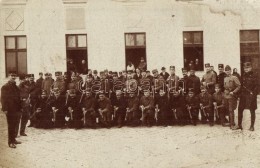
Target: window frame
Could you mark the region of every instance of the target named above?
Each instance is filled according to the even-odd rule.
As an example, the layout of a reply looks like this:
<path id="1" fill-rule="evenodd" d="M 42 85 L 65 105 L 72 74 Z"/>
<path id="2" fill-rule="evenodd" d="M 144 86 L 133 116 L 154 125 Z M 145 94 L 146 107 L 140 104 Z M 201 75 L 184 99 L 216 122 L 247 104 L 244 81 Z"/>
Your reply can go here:
<path id="1" fill-rule="evenodd" d="M 144 32 L 133 32 L 129 33 L 124 33 L 125 45 L 125 49 L 136 48 L 146 48 L 146 33 Z M 126 43 L 126 35 L 130 34 L 128 35 L 134 35 L 134 45 L 132 46 L 128 46 Z M 137 45 L 137 35 L 144 35 L 144 45 Z"/>
<path id="2" fill-rule="evenodd" d="M 183 67 L 185 67 L 185 61 L 184 63 L 185 58 L 184 51 L 187 46 L 187 48 L 190 47 L 188 48 L 197 47 L 201 47 L 203 52 L 202 58 L 203 57 L 202 63 L 202 67 L 199 68 L 199 70 L 195 70 L 199 72 L 200 71 L 204 71 L 204 34 L 203 30 L 200 31 L 183 31 L 182 34 L 183 40 L 182 38 L 183 42 Z M 191 35 L 191 43 L 185 43 L 184 38 L 184 34 L 186 33 L 190 33 Z M 196 33 L 201 33 L 201 43 L 195 43 L 195 38 L 194 34 Z M 188 68 L 187 66 L 186 68 Z"/>
<path id="3" fill-rule="evenodd" d="M 87 47 L 88 46 L 87 39 L 87 34 L 65 34 L 65 39 L 66 37 L 65 41 L 66 39 L 66 50 L 85 50 L 89 47 Z M 82 36 L 80 35 L 85 35 L 86 36 L 86 47 L 82 47 L 78 47 L 78 36 Z M 69 47 L 68 44 L 68 40 L 69 36 L 75 36 L 76 44 L 76 46 L 74 47 Z"/>
<path id="4" fill-rule="evenodd" d="M 16 63 L 15 61 L 17 75 L 21 74 L 18 71 L 18 53 L 21 52 L 26 52 L 26 73 L 28 72 L 28 68 L 27 55 L 27 36 L 25 35 L 6 35 L 8 36 L 4 36 L 5 52 L 5 65 L 6 77 L 8 76 L 7 63 L 7 53 L 15 53 L 15 55 Z M 20 49 L 18 47 L 18 38 L 20 38 L 21 37 L 25 37 L 26 39 L 26 48 Z M 15 48 L 13 49 L 8 49 L 7 46 L 7 39 L 9 38 L 13 38 L 11 37 L 15 38 Z"/>

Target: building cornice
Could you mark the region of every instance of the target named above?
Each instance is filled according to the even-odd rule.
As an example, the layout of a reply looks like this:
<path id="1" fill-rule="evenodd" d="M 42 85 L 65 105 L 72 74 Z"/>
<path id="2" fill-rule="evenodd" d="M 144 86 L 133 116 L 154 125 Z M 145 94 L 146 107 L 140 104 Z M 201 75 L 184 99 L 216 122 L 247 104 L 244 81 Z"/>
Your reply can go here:
<path id="1" fill-rule="evenodd" d="M 64 4 L 86 4 L 88 0 L 62 0 Z"/>
<path id="2" fill-rule="evenodd" d="M 26 5 L 27 1 L 28 0 L 2 0 L 1 4 L 4 5 Z"/>

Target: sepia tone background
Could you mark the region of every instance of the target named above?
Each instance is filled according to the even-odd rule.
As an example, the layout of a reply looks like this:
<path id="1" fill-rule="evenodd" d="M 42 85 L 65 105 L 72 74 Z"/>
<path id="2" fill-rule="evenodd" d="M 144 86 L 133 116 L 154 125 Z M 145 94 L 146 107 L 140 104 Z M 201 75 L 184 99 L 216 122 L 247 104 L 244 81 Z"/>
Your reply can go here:
<path id="1" fill-rule="evenodd" d="M 176 75 L 181 74 L 181 68 L 185 66 L 184 59 L 191 60 L 199 59 L 201 69 L 196 73 L 201 77 L 203 73 L 203 64 L 210 62 L 216 69 L 219 63 L 229 64 L 233 68 L 238 68 L 240 73 L 242 60 L 249 56 L 253 61 L 253 69 L 259 72 L 260 62 L 260 19 L 260 1 L 256 0 L 0 0 L 0 87 L 6 80 L 6 73 L 10 70 L 15 70 L 19 73 L 34 73 L 37 79 L 38 72 L 44 72 L 67 71 L 67 63 L 68 59 L 80 60 L 85 58 L 89 69 L 120 71 L 124 69 L 128 60 L 139 62 L 140 56 L 144 56 L 149 70 L 164 66 L 168 69 L 169 65 L 176 65 Z M 5 117 L 1 111 L 0 118 L 0 167 L 260 167 L 259 152 L 260 133 L 259 128 L 259 109 L 256 114 L 256 132 L 234 131 L 218 126 L 211 128 L 207 126 L 197 126 L 173 127 L 134 128 L 87 130 L 55 130 L 47 131 L 28 128 L 28 137 L 18 137 L 24 143 L 15 150 L 9 149 L 7 145 L 7 130 Z M 249 112 L 245 111 L 244 128 L 249 127 Z"/>

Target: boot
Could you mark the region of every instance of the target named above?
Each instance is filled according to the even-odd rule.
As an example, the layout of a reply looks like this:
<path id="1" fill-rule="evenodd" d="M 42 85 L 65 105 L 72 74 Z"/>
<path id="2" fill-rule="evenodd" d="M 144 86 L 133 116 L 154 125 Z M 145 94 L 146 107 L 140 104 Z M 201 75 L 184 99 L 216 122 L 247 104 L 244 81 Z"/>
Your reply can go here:
<path id="1" fill-rule="evenodd" d="M 233 130 L 240 130 L 238 129 L 243 130 L 242 126 L 240 125 L 233 127 L 232 131 Z"/>
<path id="2" fill-rule="evenodd" d="M 249 131 L 254 131 L 254 126 L 251 125 L 249 129 Z"/>

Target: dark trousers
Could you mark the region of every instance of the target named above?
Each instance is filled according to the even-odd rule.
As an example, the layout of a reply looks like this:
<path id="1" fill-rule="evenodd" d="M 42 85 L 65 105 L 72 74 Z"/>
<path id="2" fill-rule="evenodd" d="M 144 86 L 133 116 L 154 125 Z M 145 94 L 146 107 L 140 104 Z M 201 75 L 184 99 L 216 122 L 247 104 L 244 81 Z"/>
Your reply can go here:
<path id="1" fill-rule="evenodd" d="M 16 135 L 16 131 L 19 126 L 19 124 L 20 114 L 7 114 L 6 117 L 7 117 L 8 131 L 8 144 L 13 143 L 15 141 Z"/>
<path id="2" fill-rule="evenodd" d="M 153 124 L 154 118 L 154 111 L 150 110 L 146 110 L 143 112 L 142 121 L 143 126 L 144 125 L 151 126 Z"/>
<path id="3" fill-rule="evenodd" d="M 30 117 L 31 108 L 29 107 L 24 107 L 22 110 L 20 122 L 19 121 L 20 125 L 20 134 L 23 133 L 25 133 L 25 129 L 27 124 Z M 19 123 L 18 126 L 19 128 Z M 18 128 L 17 129 L 18 131 Z"/>
<path id="4" fill-rule="evenodd" d="M 243 112 L 245 108 L 239 108 L 238 111 L 238 126 L 242 126 Z M 255 120 L 255 110 L 250 109 L 251 117 L 251 126 L 254 126 Z"/>
<path id="5" fill-rule="evenodd" d="M 213 123 L 214 121 L 214 112 L 210 106 L 209 108 L 205 108 L 204 111 L 204 112 L 202 111 L 204 110 L 200 109 L 201 114 L 201 118 L 202 122 L 206 122 L 207 119 L 210 123 Z M 205 112 L 205 114 L 203 113 Z"/>

